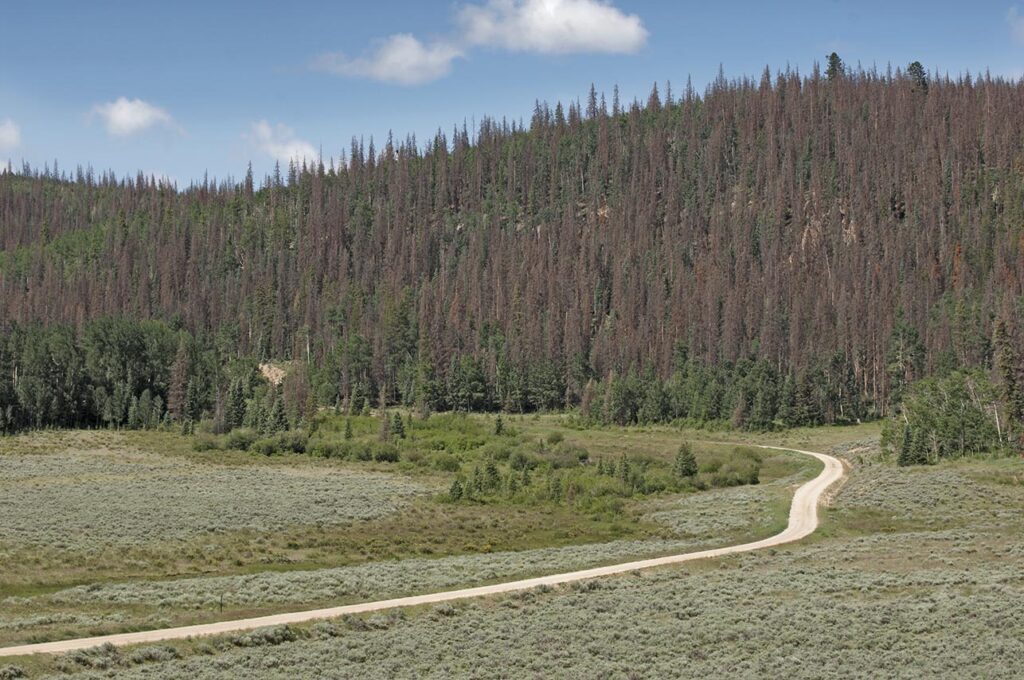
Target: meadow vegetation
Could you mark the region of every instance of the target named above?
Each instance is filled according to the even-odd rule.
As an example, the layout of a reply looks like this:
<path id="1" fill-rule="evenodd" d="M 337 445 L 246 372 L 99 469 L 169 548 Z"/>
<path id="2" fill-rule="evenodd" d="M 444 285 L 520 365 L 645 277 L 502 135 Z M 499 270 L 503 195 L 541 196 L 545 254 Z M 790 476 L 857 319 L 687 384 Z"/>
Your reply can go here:
<path id="1" fill-rule="evenodd" d="M 832 450 L 854 464 L 850 477 L 825 510 L 823 528 L 809 540 L 779 549 L 501 597 L 280 628 L 142 649 L 100 650 L 52 659 L 15 660 L 26 672 L 98 679 L 116 669 L 118 677 L 160 678 L 291 677 L 499 677 L 518 676 L 617 678 L 699 676 L 824 678 L 916 676 L 1010 678 L 1019 674 L 1014 660 L 1024 652 L 1024 588 L 1019 569 L 1024 549 L 1024 460 L 971 458 L 912 468 L 898 467 L 892 454 L 882 453 L 876 438 L 859 438 Z M 154 661 L 132 660 L 134 654 L 165 657 Z M 722 489 L 731 495 L 758 487 Z"/>
<path id="2" fill-rule="evenodd" d="M 768 535 L 784 524 L 791 487 L 818 469 L 801 456 L 695 439 L 699 433 L 670 429 L 584 428 L 571 416 L 521 418 L 435 414 L 426 419 L 393 412 L 367 416 L 319 415 L 308 430 L 279 433 L 280 441 L 302 440 L 304 446 L 261 449 L 241 432 L 191 437 L 160 431 L 46 431 L 0 439 L 4 513 L 0 546 L 0 642 L 23 642 L 165 626 L 502 580 Z M 391 451 L 394 456 L 366 455 L 362 451 Z"/>

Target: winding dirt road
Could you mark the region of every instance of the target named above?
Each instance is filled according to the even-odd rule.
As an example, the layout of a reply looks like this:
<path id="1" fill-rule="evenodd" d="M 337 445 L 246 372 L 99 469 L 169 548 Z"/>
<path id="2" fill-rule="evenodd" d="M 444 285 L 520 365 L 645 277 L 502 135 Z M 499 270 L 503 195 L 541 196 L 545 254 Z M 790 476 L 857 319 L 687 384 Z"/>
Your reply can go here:
<path id="1" fill-rule="evenodd" d="M 89 648 L 108 643 L 119 646 L 236 632 L 268 626 L 298 623 L 395 608 L 429 604 L 520 591 L 542 586 L 550 586 L 656 567 L 773 547 L 800 540 L 814 532 L 818 526 L 818 504 L 824 492 L 844 475 L 844 468 L 838 459 L 825 454 L 782 447 L 762 446 L 763 448 L 797 452 L 811 456 L 824 463 L 824 469 L 817 477 L 799 487 L 794 494 L 787 528 L 778 534 L 755 542 L 677 555 L 635 561 L 564 573 L 477 587 L 334 607 L 181 627 L 32 644 L 0 648 L 0 657 L 39 654 L 61 653 Z"/>

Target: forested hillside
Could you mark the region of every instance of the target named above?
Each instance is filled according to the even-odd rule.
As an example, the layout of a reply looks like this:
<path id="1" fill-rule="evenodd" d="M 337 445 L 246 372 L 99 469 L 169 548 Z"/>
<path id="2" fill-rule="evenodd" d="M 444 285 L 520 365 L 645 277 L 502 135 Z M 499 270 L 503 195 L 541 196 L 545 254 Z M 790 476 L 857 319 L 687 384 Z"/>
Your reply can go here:
<path id="1" fill-rule="evenodd" d="M 353 143 L 340 163 L 289 168 L 259 182 L 205 182 L 180 191 L 141 176 L 126 181 L 81 171 L 72 179 L 54 170 L 0 174 L 0 315 L 5 331 L 0 402 L 27 410 L 20 395 L 33 351 L 48 371 L 69 375 L 46 358 L 51 345 L 74 347 L 85 376 L 78 422 L 98 422 L 120 372 L 129 371 L 117 418 L 125 421 L 131 400 L 147 389 L 162 405 L 184 399 L 170 394 L 172 360 L 187 345 L 189 371 L 205 365 L 211 373 L 196 380 L 196 409 L 214 411 L 240 378 L 220 369 L 232 360 L 295 360 L 307 364 L 312 396 L 322 404 L 425 403 L 435 408 L 505 408 L 513 411 L 581 404 L 613 420 L 732 420 L 736 425 L 798 424 L 882 416 L 908 383 L 929 374 L 997 366 L 993 340 L 997 319 L 1003 336 L 1002 375 L 1017 377 L 1024 306 L 1024 82 L 967 76 L 929 81 L 919 69 L 913 75 L 839 70 L 807 76 L 789 72 L 735 81 L 720 76 L 703 94 L 654 89 L 646 102 L 625 104 L 592 91 L 583 103 L 539 105 L 528 123 L 489 120 L 428 139 Z M 122 367 L 108 370 L 98 357 L 103 336 L 84 332 L 87 323 L 108 317 L 165 322 L 134 332 L 152 347 L 163 374 L 144 379 Z"/>

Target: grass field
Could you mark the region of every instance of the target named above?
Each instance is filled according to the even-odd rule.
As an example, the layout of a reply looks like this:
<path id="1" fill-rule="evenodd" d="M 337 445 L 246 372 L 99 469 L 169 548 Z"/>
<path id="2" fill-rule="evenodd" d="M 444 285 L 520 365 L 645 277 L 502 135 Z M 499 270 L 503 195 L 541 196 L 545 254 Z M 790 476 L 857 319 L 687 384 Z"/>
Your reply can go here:
<path id="1" fill-rule="evenodd" d="M 268 456 L 235 450 L 194 450 L 194 440 L 160 432 L 45 432 L 0 440 L 0 645 L 178 625 L 477 584 L 739 541 L 771 534 L 783 527 L 792 487 L 818 471 L 815 462 L 791 454 L 751 451 L 721 443 L 694 444 L 701 470 L 692 488 L 627 493 L 593 472 L 597 459 L 638 461 L 651 479 L 662 479 L 681 442 L 699 435 L 671 430 L 578 430 L 562 417 L 510 419 L 505 435 L 494 436 L 492 418 L 433 416 L 428 425 L 414 424 L 397 461 L 351 460 L 309 454 Z M 444 493 L 453 478 L 464 478 L 484 461 L 494 460 L 504 475 L 516 457 L 531 462 L 530 472 L 537 481 L 548 475 L 579 480 L 577 503 L 547 500 L 534 494 L 489 494 L 453 504 Z M 756 455 L 761 484 L 715 487 L 722 470 Z M 353 443 L 376 441 L 376 420 L 356 419 Z M 336 441 L 345 427 L 338 419 L 324 419 L 317 440 Z M 584 502 L 585 484 L 599 485 L 615 503 Z"/>
<path id="2" fill-rule="evenodd" d="M 821 433 L 820 438 L 841 434 L 850 441 L 831 450 L 855 462 L 850 478 L 826 510 L 824 527 L 809 540 L 784 548 L 518 595 L 140 649 L 98 650 L 52 659 L 19 661 L 27 671 L 81 678 L 108 677 L 110 671 L 127 678 L 326 677 L 641 677 L 1018 677 L 1024 641 L 1024 463 L 1020 460 L 971 460 L 913 469 L 897 468 L 878 453 L 867 430 Z"/>

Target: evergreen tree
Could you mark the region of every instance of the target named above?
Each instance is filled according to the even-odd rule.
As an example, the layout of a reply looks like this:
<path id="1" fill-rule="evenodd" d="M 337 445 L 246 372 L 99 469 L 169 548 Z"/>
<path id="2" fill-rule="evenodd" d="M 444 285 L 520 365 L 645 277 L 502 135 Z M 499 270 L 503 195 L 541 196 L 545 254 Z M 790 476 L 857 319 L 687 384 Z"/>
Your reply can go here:
<path id="1" fill-rule="evenodd" d="M 903 437 L 898 450 L 897 463 L 901 467 L 927 464 L 929 460 L 927 444 L 923 433 L 917 435 L 914 429 L 910 425 L 905 425 L 903 429 Z"/>
<path id="2" fill-rule="evenodd" d="M 1021 382 L 1024 377 L 1021 364 L 1021 357 L 1013 341 L 1005 320 L 1001 318 L 996 321 L 993 336 L 993 344 L 995 352 L 995 366 L 1001 380 L 1000 390 L 1002 398 L 1007 408 L 1007 413 L 1015 425 L 1024 427 L 1024 386 Z"/>
<path id="3" fill-rule="evenodd" d="M 835 81 L 840 78 L 845 74 L 845 67 L 843 61 L 836 52 L 832 52 L 827 58 L 827 68 L 826 73 L 827 77 L 830 82 Z"/>
<path id="4" fill-rule="evenodd" d="M 452 483 L 449 492 L 449 496 L 452 501 L 458 501 L 462 499 L 464 494 L 463 486 L 459 479 L 455 479 Z"/>
<path id="5" fill-rule="evenodd" d="M 270 410 L 267 415 L 267 423 L 265 429 L 268 434 L 273 434 L 289 430 L 289 425 L 283 401 L 280 397 L 275 396 Z"/>
<path id="6" fill-rule="evenodd" d="M 193 423 L 197 422 L 201 419 L 203 412 L 203 399 L 200 384 L 198 379 L 190 379 L 187 384 L 185 402 L 183 411 L 183 415 L 185 419 Z M 115 388 L 115 394 L 118 392 Z"/>
<path id="7" fill-rule="evenodd" d="M 426 414 L 441 407 L 440 400 L 441 388 L 437 379 L 430 347 L 429 337 L 425 334 L 420 336 L 417 351 L 415 390 L 415 397 L 417 408 L 421 414 Z"/>
<path id="8" fill-rule="evenodd" d="M 787 373 L 782 385 L 779 397 L 778 418 L 785 427 L 795 427 L 799 425 L 796 409 L 796 384 L 792 374 Z"/>
<path id="9" fill-rule="evenodd" d="M 506 497 L 512 497 L 519 491 L 519 481 L 515 472 L 511 470 L 505 478 L 504 486 Z"/>
<path id="10" fill-rule="evenodd" d="M 929 85 L 926 72 L 922 64 L 918 61 L 911 62 L 907 69 L 907 73 L 913 82 L 916 90 L 927 93 Z"/>
<path id="11" fill-rule="evenodd" d="M 160 426 L 166 416 L 165 412 L 163 399 L 158 394 L 152 398 L 151 419 L 149 427 L 154 429 Z"/>
<path id="12" fill-rule="evenodd" d="M 167 408 L 170 415 L 174 420 L 181 420 L 187 418 L 187 393 L 190 380 L 191 364 L 187 345 L 184 336 L 179 343 L 176 355 L 171 369 L 170 384 L 168 390 Z"/>
<path id="13" fill-rule="evenodd" d="M 504 433 L 504 425 L 502 417 L 500 412 L 495 419 L 494 432 L 495 435 L 500 436 Z"/>
<path id="14" fill-rule="evenodd" d="M 474 465 L 467 487 L 470 496 L 478 495 L 483 493 L 485 488 L 484 479 L 481 469 L 479 465 Z"/>
<path id="15" fill-rule="evenodd" d="M 242 426 L 245 419 L 246 405 L 243 387 L 240 380 L 235 380 L 230 383 L 225 414 L 225 426 L 229 430 Z"/>
<path id="16" fill-rule="evenodd" d="M 349 440 L 353 439 L 353 435 L 352 422 L 350 417 L 345 420 L 344 440 Z"/>
<path id="17" fill-rule="evenodd" d="M 526 488 L 530 486 L 532 480 L 530 476 L 528 467 L 523 467 L 520 473 L 520 479 L 519 484 L 520 488 Z"/>
<path id="18" fill-rule="evenodd" d="M 698 472 L 698 465 L 691 446 L 688 442 L 684 442 L 680 447 L 675 458 L 673 466 L 673 473 L 680 478 L 685 479 L 694 477 Z"/>
<path id="19" fill-rule="evenodd" d="M 560 477 L 556 474 L 552 473 L 549 477 L 547 490 L 549 499 L 557 503 L 561 501 L 562 497 L 562 486 Z"/>
<path id="20" fill-rule="evenodd" d="M 924 348 L 916 329 L 905 321 L 901 310 L 897 316 L 896 322 L 890 335 L 886 360 L 886 370 L 890 381 L 889 402 L 894 409 L 900 403 L 904 391 L 909 384 L 921 374 L 924 360 Z"/>
<path id="21" fill-rule="evenodd" d="M 489 407 L 487 382 L 480 361 L 470 356 L 464 356 L 457 360 L 453 359 L 453 363 L 449 376 L 448 390 L 449 394 L 448 398 L 453 409 L 457 411 L 484 411 Z"/>
<path id="22" fill-rule="evenodd" d="M 406 432 L 404 423 L 399 413 L 395 412 L 392 418 L 391 427 L 391 432 L 395 438 L 402 439 L 406 438 Z"/>
<path id="23" fill-rule="evenodd" d="M 137 427 L 148 429 L 154 428 L 156 420 L 153 414 L 153 398 L 150 389 L 145 389 L 139 397 L 135 405 L 137 413 L 136 417 L 138 421 Z"/>
<path id="24" fill-rule="evenodd" d="M 392 432 L 391 425 L 392 423 L 390 415 L 385 411 L 381 411 L 380 424 L 378 436 L 381 442 L 389 442 L 392 437 Z"/>
<path id="25" fill-rule="evenodd" d="M 254 397 L 248 403 L 244 423 L 249 427 L 262 433 L 266 431 L 267 417 L 267 413 L 262 399 Z"/>
<path id="26" fill-rule="evenodd" d="M 142 425 L 142 420 L 139 407 L 139 401 L 137 397 L 133 396 L 130 401 L 127 417 L 127 427 L 130 429 L 141 429 Z"/>
<path id="27" fill-rule="evenodd" d="M 492 491 L 496 489 L 500 486 L 500 477 L 498 469 L 493 460 L 489 460 L 485 463 L 484 472 L 484 483 L 485 487 L 488 491 Z"/>

